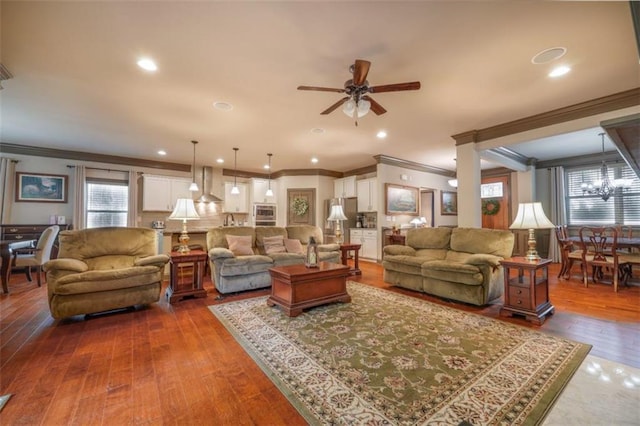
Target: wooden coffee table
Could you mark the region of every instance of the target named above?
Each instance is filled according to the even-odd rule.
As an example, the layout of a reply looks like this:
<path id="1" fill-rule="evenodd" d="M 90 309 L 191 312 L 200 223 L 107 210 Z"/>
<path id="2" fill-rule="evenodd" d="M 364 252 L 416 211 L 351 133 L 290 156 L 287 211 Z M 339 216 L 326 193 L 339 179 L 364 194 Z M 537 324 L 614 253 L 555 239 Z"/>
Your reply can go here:
<path id="1" fill-rule="evenodd" d="M 272 292 L 267 301 L 268 306 L 279 305 L 289 317 L 294 317 L 302 313 L 303 309 L 333 302 L 349 303 L 351 298 L 346 289 L 346 279 L 350 272 L 348 266 L 327 262 L 320 262 L 318 268 L 308 268 L 303 265 L 280 266 L 269 269 L 272 281 Z"/>

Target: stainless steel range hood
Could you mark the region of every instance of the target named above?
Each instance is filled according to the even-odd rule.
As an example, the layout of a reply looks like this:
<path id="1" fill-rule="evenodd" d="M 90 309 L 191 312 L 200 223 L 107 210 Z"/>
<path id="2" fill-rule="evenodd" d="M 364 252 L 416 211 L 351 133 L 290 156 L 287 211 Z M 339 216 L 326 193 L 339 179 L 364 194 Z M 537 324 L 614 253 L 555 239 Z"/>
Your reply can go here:
<path id="1" fill-rule="evenodd" d="M 222 199 L 213 194 L 214 176 L 214 171 L 212 167 L 204 166 L 201 173 L 202 177 L 202 195 L 196 199 L 196 202 L 210 203 L 213 202 L 222 202 Z"/>

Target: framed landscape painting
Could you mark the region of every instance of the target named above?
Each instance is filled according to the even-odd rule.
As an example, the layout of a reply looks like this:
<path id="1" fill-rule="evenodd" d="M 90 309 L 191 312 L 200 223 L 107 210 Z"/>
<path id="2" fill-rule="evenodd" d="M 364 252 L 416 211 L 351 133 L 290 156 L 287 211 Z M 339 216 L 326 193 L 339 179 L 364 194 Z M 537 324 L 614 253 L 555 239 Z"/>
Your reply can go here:
<path id="1" fill-rule="evenodd" d="M 419 189 L 415 187 L 405 186 L 386 183 L 385 186 L 385 197 L 386 215 L 418 215 L 419 207 Z"/>
<path id="2" fill-rule="evenodd" d="M 457 207 L 457 192 L 441 191 L 441 215 L 457 215 L 458 208 Z"/>
<path id="3" fill-rule="evenodd" d="M 16 172 L 16 189 L 15 202 L 42 202 L 67 203 L 68 175 L 60 175 Z"/>

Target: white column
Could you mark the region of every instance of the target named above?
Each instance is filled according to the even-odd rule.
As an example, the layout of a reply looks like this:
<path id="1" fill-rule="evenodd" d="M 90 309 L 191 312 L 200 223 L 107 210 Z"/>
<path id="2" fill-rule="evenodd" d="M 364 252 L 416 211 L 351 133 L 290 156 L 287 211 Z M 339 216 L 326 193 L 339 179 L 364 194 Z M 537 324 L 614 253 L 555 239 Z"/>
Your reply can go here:
<path id="1" fill-rule="evenodd" d="M 482 228 L 481 202 L 480 193 L 481 178 L 480 157 L 478 152 L 476 151 L 474 142 L 456 146 L 457 155 L 456 162 L 458 185 L 458 226 L 464 227 Z"/>

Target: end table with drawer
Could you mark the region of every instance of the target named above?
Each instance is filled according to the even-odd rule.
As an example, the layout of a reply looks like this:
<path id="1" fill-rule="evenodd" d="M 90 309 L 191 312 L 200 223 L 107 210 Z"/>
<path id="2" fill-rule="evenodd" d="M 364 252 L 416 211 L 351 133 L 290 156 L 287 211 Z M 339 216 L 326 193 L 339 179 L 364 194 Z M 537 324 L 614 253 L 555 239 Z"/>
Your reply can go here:
<path id="1" fill-rule="evenodd" d="M 552 259 L 540 259 L 536 261 L 530 261 L 523 257 L 515 257 L 499 261 L 504 269 L 505 286 L 504 297 L 504 304 L 500 312 L 500 316 L 511 317 L 515 315 L 523 315 L 528 320 L 536 324 L 540 325 L 544 322 L 547 315 L 554 313 L 555 309 L 549 300 L 548 281 L 548 266 L 552 263 Z M 512 276 L 512 270 L 517 271 L 517 276 Z"/>

